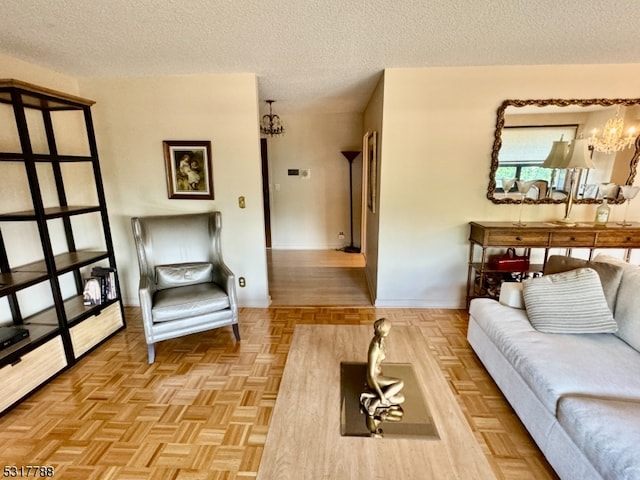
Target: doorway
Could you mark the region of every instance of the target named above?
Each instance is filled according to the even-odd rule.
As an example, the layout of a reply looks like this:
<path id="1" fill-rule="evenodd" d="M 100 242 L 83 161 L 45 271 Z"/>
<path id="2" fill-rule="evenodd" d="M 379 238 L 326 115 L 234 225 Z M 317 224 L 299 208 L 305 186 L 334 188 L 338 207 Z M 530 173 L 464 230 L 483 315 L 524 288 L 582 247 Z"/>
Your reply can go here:
<path id="1" fill-rule="evenodd" d="M 365 256 L 361 253 L 347 253 L 345 248 L 350 240 L 347 223 L 343 247 L 320 250 L 282 249 L 277 246 L 273 250 L 272 224 L 278 225 L 277 210 L 272 212 L 272 208 L 278 208 L 277 198 L 272 198 L 271 181 L 279 183 L 277 172 L 272 171 L 273 163 L 270 159 L 267 139 L 260 138 L 261 154 L 265 239 L 267 258 L 269 293 L 273 306 L 283 305 L 312 306 L 328 305 L 339 306 L 372 306 L 365 274 Z M 362 204 L 359 184 L 361 176 L 359 171 L 351 180 L 357 187 L 351 200 L 353 206 Z M 348 163 L 344 162 L 344 182 L 349 181 Z M 361 238 L 360 230 L 355 239 Z M 276 231 L 274 239 L 280 238 Z"/>
<path id="2" fill-rule="evenodd" d="M 271 232 L 271 217 L 270 194 L 269 166 L 268 157 L 268 151 L 266 138 L 260 138 L 261 153 L 262 175 L 262 188 L 264 211 L 265 239 L 267 249 L 270 249 L 272 245 Z"/>

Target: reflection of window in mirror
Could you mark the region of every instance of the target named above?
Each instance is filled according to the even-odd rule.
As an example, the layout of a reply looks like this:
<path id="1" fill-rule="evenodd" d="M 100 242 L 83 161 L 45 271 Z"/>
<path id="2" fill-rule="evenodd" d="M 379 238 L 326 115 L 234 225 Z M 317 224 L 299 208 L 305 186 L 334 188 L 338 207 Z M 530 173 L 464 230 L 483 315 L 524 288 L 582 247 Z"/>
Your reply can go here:
<path id="1" fill-rule="evenodd" d="M 537 187 L 539 194 L 534 198 L 543 198 L 552 193 L 548 189 L 553 177 L 553 190 L 564 190 L 564 185 L 567 181 L 565 170 L 556 171 L 554 176 L 553 169 L 543 168 L 542 165 L 549 154 L 550 146 L 556 141 L 562 138 L 566 141 L 570 141 L 575 138 L 578 130 L 578 125 L 561 125 L 559 126 L 505 126 L 502 132 L 502 147 L 499 152 L 499 166 L 496 172 L 496 180 L 500 186 L 500 178 L 514 178 L 518 180 L 538 180 L 546 182 L 546 186 Z"/>

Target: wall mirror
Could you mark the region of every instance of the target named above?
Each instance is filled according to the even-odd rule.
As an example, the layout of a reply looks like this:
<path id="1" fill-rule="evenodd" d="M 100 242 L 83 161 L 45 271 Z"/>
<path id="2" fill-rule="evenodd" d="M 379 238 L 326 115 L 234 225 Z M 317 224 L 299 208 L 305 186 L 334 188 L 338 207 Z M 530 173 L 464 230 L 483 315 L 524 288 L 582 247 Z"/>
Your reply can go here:
<path id="1" fill-rule="evenodd" d="M 520 203 L 522 196 L 518 193 L 517 186 L 508 180 L 534 181 L 526 195 L 525 202 L 534 204 L 565 203 L 571 190 L 571 170 L 564 168 L 548 168 L 544 165 L 555 141 L 571 142 L 575 139 L 588 139 L 588 152 L 591 168 L 575 170 L 577 181 L 573 190 L 574 203 L 599 203 L 604 194 L 613 203 L 623 203 L 616 186 L 633 184 L 640 155 L 640 98 L 634 99 L 585 99 L 505 100 L 498 109 L 487 198 L 495 203 Z M 623 129 L 620 141 L 625 146 L 617 151 L 608 151 L 615 142 L 595 142 L 615 126 Z"/>

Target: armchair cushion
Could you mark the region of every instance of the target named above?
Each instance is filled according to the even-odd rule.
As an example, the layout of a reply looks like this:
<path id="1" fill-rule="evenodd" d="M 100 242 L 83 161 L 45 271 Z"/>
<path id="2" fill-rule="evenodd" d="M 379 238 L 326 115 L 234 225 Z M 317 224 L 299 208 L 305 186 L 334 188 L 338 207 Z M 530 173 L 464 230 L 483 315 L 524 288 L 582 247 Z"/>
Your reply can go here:
<path id="1" fill-rule="evenodd" d="M 213 265 L 207 262 L 197 262 L 195 263 L 188 263 L 165 265 L 160 265 L 156 266 L 156 281 L 158 290 L 191 285 L 202 283 L 211 282 L 212 279 Z"/>
<path id="2" fill-rule="evenodd" d="M 155 295 L 152 309 L 153 323 L 164 322 L 180 319 L 187 317 L 194 317 L 229 308 L 230 304 L 229 298 L 226 292 L 215 283 L 201 283 L 201 284 L 170 288 L 158 291 Z"/>

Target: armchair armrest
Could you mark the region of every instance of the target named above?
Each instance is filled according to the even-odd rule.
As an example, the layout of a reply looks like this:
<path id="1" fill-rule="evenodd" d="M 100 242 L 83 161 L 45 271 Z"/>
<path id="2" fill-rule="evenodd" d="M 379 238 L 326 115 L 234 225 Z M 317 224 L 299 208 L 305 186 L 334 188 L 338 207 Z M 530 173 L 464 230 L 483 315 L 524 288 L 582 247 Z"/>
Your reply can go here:
<path id="1" fill-rule="evenodd" d="M 139 285 L 139 297 L 144 329 L 149 331 L 146 333 L 151 334 L 150 328 L 153 323 L 152 314 L 152 305 L 153 297 L 156 291 L 156 286 L 154 280 L 145 275 L 141 275 Z"/>
<path id="2" fill-rule="evenodd" d="M 230 305 L 233 310 L 237 309 L 237 302 L 235 280 L 235 274 L 222 262 L 215 264 L 213 271 L 212 278 L 214 282 L 224 289 L 229 297 Z"/>

